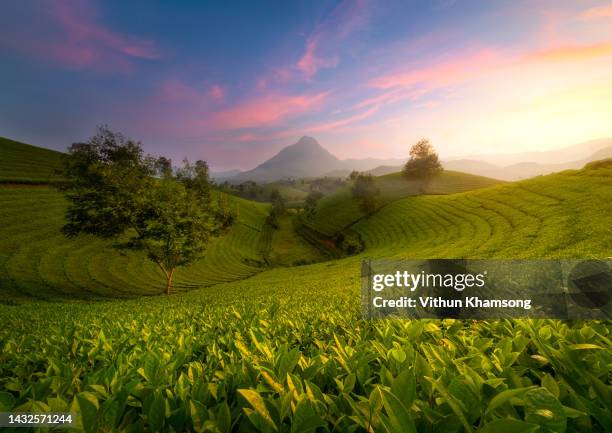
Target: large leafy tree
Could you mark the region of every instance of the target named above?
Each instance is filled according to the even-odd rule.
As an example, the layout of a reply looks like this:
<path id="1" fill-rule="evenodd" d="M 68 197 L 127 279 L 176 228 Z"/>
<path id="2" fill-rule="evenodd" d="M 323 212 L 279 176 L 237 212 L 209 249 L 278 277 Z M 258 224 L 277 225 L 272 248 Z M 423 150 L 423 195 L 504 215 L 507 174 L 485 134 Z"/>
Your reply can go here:
<path id="1" fill-rule="evenodd" d="M 410 158 L 405 165 L 402 172 L 403 176 L 412 180 L 417 179 L 426 180 L 443 170 L 437 154 L 433 147 L 427 139 L 422 139 L 411 147 L 409 154 L 410 154 Z"/>
<path id="2" fill-rule="evenodd" d="M 175 270 L 196 260 L 203 254 L 211 237 L 219 234 L 233 222 L 235 215 L 221 198 L 213 199 L 210 190 L 207 164 L 202 160 L 192 165 L 187 161 L 175 172 L 169 159 L 161 157 L 155 158 L 145 155 L 140 144 L 104 127 L 100 127 L 97 133 L 87 143 L 76 143 L 71 146 L 65 160 L 64 174 L 67 181 L 61 187 L 70 202 L 63 231 L 69 238 L 85 232 L 103 238 L 115 238 L 114 247 L 142 250 L 162 271 L 166 281 L 164 293 L 170 294 Z"/>
<path id="3" fill-rule="evenodd" d="M 380 190 L 376 186 L 374 177 L 370 174 L 365 174 L 356 172 L 352 172 L 350 177 L 353 181 L 353 185 L 351 189 L 353 199 L 358 200 L 360 209 L 368 215 L 374 213 L 377 207 L 377 202 L 376 198 L 380 194 Z"/>

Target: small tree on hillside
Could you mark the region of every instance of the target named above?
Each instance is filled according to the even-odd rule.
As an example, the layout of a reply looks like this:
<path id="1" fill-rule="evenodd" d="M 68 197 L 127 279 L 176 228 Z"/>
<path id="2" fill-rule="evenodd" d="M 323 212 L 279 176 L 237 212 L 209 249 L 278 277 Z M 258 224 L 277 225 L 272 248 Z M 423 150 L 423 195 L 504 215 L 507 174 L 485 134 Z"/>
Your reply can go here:
<path id="1" fill-rule="evenodd" d="M 402 171 L 404 177 L 411 180 L 419 179 L 425 181 L 443 170 L 437 154 L 428 139 L 422 139 L 410 148 L 410 158 L 405 165 Z"/>
<path id="2" fill-rule="evenodd" d="M 305 208 L 306 212 L 310 214 L 313 213 L 319 200 L 325 195 L 320 191 L 316 189 L 311 189 L 311 190 L 305 199 Z"/>
<path id="3" fill-rule="evenodd" d="M 282 216 L 285 212 L 285 200 L 282 196 L 278 189 L 274 189 L 270 195 L 270 200 L 272 204 L 273 209 L 272 210 L 275 214 L 278 217 Z"/>
<path id="4" fill-rule="evenodd" d="M 174 175 L 170 161 L 165 158 L 154 158 L 143 153 L 140 143 L 128 139 L 101 126 L 95 136 L 86 143 L 77 143 L 72 145 L 65 160 L 64 176 L 67 180 L 61 188 L 70 202 L 63 231 L 65 235 L 71 237 L 83 232 L 103 238 L 116 238 L 115 247 L 144 250 L 150 260 L 157 264 L 163 273 L 166 281 L 164 293 L 170 294 L 175 268 L 191 263 L 202 255 L 211 236 L 215 236 L 232 224 L 235 216 L 225 201 L 210 199 L 207 164 L 200 160 L 194 165 L 187 163 Z"/>
<path id="5" fill-rule="evenodd" d="M 376 187 L 374 177 L 369 174 L 357 174 L 353 176 L 354 182 L 352 188 L 352 196 L 359 201 L 359 206 L 362 211 L 369 215 L 375 211 L 377 206 L 376 197 L 380 192 L 378 188 Z"/>

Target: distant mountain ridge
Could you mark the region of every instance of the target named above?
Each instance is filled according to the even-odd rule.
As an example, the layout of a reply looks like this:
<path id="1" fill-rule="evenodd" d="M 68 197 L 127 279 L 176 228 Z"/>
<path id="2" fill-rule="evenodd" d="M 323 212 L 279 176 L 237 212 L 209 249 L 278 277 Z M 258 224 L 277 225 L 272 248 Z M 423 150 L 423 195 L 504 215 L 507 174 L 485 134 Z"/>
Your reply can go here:
<path id="1" fill-rule="evenodd" d="M 481 160 L 465 159 L 450 160 L 442 161 L 442 165 L 446 169 L 508 181 L 514 181 L 529 178 L 540 175 L 544 175 L 565 170 L 582 168 L 586 164 L 592 161 L 612 158 L 612 140 L 609 140 L 611 144 L 607 147 L 601 148 L 586 157 L 570 161 L 557 163 L 543 163 L 530 161 L 515 163 L 507 165 L 496 164 Z M 396 165 L 394 166 L 380 166 L 368 171 L 372 174 L 378 176 L 400 171 L 403 165 Z"/>
<path id="2" fill-rule="evenodd" d="M 242 172 L 238 170 L 211 173 L 211 177 L 218 182 L 228 181 L 238 183 L 248 180 L 259 182 L 272 182 L 277 180 L 322 177 L 345 177 L 353 170 L 364 171 L 379 176 L 400 171 L 406 159 L 383 159 L 373 158 L 341 160 L 322 147 L 314 138 L 305 136 L 295 143 L 284 148 L 271 158 L 251 170 Z M 580 168 L 592 161 L 612 158 L 612 137 L 589 141 L 553 151 L 498 155 L 477 155 L 469 158 L 441 160 L 446 169 L 508 181 L 513 181 L 564 170 Z M 0 183 L 14 182 L 23 183 L 46 183 L 60 180 L 56 171 L 61 167 L 61 152 L 27 144 L 0 137 Z"/>
<path id="3" fill-rule="evenodd" d="M 383 159 L 373 158 L 341 160 L 325 149 L 312 137 L 304 136 L 297 142 L 284 148 L 273 157 L 251 170 L 242 172 L 233 176 L 223 176 L 213 173 L 213 177 L 218 181 L 225 180 L 235 183 L 243 182 L 248 180 L 258 182 L 270 182 L 288 178 L 308 178 L 325 176 L 334 177 L 346 177 L 352 170 L 365 171 L 377 176 L 399 171 L 407 159 Z M 477 155 L 472 157 L 442 160 L 443 166 L 447 169 L 509 181 L 517 180 L 564 170 L 580 168 L 590 161 L 612 157 L 612 137 L 577 144 L 569 147 L 550 151 L 534 152 L 500 155 Z"/>

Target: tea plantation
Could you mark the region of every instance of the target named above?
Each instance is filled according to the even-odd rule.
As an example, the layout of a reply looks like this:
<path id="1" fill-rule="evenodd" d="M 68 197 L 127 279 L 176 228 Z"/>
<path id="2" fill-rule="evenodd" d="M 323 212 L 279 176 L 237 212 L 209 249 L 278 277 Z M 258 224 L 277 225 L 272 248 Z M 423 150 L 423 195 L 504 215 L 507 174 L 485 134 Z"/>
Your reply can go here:
<path id="1" fill-rule="evenodd" d="M 163 287 L 163 279 L 157 267 L 142 254 L 121 254 L 112 248 L 111 242 L 102 241 L 93 237 L 81 236 L 73 240 L 65 238 L 60 231 L 67 203 L 61 194 L 49 187 L 16 185 L 9 187 L 0 187 L 0 271 L 0 290 L 3 302 L 17 302 L 29 299 L 80 299 L 130 297 L 159 294 Z M 261 270 L 261 259 L 256 250 L 256 246 L 268 209 L 267 205 L 230 197 L 231 205 L 237 208 L 238 220 L 229 233 L 211 244 L 204 259 L 190 267 L 177 270 L 175 290 L 182 291 L 222 282 L 246 278 Z"/>
<path id="2" fill-rule="evenodd" d="M 258 235 L 267 208 L 240 200 L 240 224 L 211 248 L 204 262 L 184 271 L 180 279 L 181 291 L 196 286 L 208 286 L 167 297 L 127 297 L 157 293 L 154 271 L 137 256 L 119 256 L 101 242 L 83 238 L 68 244 L 58 233 L 64 203 L 56 193 L 45 188 L 0 188 L 1 296 L 7 301 L 0 309 L 0 411 L 70 411 L 77 414 L 79 428 L 85 431 L 330 432 L 612 432 L 612 329 L 608 321 L 513 320 L 485 321 L 430 320 L 412 321 L 393 320 L 367 321 L 360 317 L 359 272 L 362 257 L 473 257 L 506 258 L 541 257 L 612 257 L 612 166 L 568 172 L 466 192 L 393 199 L 371 217 L 342 220 L 362 237 L 366 247 L 361 255 L 304 266 L 265 268 L 258 265 Z M 345 208 L 339 198 L 338 215 Z M 295 241 L 287 237 L 280 244 Z"/>
<path id="3" fill-rule="evenodd" d="M 33 146 L 5 138 L 0 137 L 0 183 L 10 183 L 14 182 L 23 183 L 46 183 L 61 179 L 57 171 L 61 164 L 61 153 L 56 151 Z"/>
<path id="4" fill-rule="evenodd" d="M 398 173 L 393 173 L 375 178 L 375 186 L 380 191 L 376 199 L 378 209 L 400 199 L 425 193 L 433 195 L 458 193 L 499 184 L 501 181 L 485 177 L 451 171 L 444 171 L 433 178 L 425 184 L 419 181 L 408 181 Z M 324 198 L 317 205 L 316 210 L 305 220 L 307 224 L 319 232 L 328 235 L 332 235 L 350 226 L 367 215 L 359 208 L 359 203 L 352 199 L 351 186 L 347 186 Z"/>

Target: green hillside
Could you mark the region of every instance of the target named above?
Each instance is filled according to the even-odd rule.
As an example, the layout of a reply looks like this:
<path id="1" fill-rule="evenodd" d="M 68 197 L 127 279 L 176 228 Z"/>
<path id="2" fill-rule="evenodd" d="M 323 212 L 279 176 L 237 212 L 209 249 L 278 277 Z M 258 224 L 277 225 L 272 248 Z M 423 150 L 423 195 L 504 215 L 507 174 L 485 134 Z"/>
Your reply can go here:
<path id="1" fill-rule="evenodd" d="M 431 180 L 427 185 L 423 185 L 418 181 L 408 181 L 402 177 L 400 173 L 393 173 L 375 178 L 376 185 L 381 194 L 376 198 L 379 208 L 399 199 L 423 193 L 428 194 L 449 194 L 482 188 L 501 183 L 501 181 L 489 178 L 451 171 L 444 171 Z M 366 215 L 360 210 L 357 202 L 352 199 L 350 184 L 333 194 L 324 197 L 318 204 L 314 212 L 305 222 L 320 233 L 330 236 L 346 228 Z"/>
<path id="2" fill-rule="evenodd" d="M 451 195 L 410 197 L 391 203 L 370 218 L 359 221 L 353 228 L 360 233 L 366 244 L 366 253 L 380 256 L 468 258 L 506 257 L 511 258 L 536 257 L 612 257 L 612 245 L 610 237 L 610 216 L 612 212 L 612 166 L 564 172 L 489 188 Z"/>
<path id="3" fill-rule="evenodd" d="M 3 300 L 12 302 L 29 298 L 50 300 L 64 298 L 130 297 L 159 294 L 162 287 L 162 278 L 158 269 L 143 255 L 135 253 L 121 254 L 111 247 L 111 242 L 84 235 L 69 241 L 60 232 L 67 204 L 62 195 L 52 188 L 24 186 L 4 187 L 0 186 L 0 292 Z M 226 281 L 241 279 L 260 271 L 261 258 L 255 249 L 267 210 L 266 205 L 231 197 L 231 203 L 238 206 L 239 220 L 226 235 L 210 245 L 206 255 L 201 261 L 187 268 L 179 269 L 176 276 L 176 290 L 182 291 Z"/>
<path id="4" fill-rule="evenodd" d="M 61 166 L 61 159 L 62 153 L 55 151 L 26 144 L 0 137 L 0 183 L 47 183 L 54 180 L 58 180 L 59 178 L 56 172 Z"/>
<path id="5" fill-rule="evenodd" d="M 257 256 L 265 207 L 240 200 L 240 223 L 213 247 L 204 262 L 180 273 L 182 288 L 219 281 L 231 274 L 230 281 L 171 296 L 141 297 L 113 302 L 23 302 L 26 294 L 35 301 L 65 297 L 119 297 L 154 293 L 154 271 L 135 256 L 120 257 L 101 242 L 83 238 L 69 243 L 57 234 L 65 204 L 58 194 L 47 188 L 0 188 L 1 296 L 19 296 L 20 306 L 0 305 L 0 410 L 74 411 L 85 431 L 342 432 L 607 432 L 612 424 L 612 403 L 609 396 L 612 360 L 610 323 L 603 321 L 516 320 L 479 321 L 437 320 L 362 320 L 360 312 L 360 262 L 363 257 L 425 258 L 430 257 L 610 257 L 612 253 L 609 224 L 612 206 L 612 166 L 594 164 L 590 168 L 455 194 L 399 198 L 351 226 L 366 242 L 362 255 L 297 267 L 282 266 L 260 272 L 248 263 Z M 285 247 L 296 240 L 287 229 L 289 221 L 282 221 L 279 235 L 268 238 L 270 253 L 281 259 L 301 250 Z M 340 199 L 336 212 L 344 212 Z"/>

